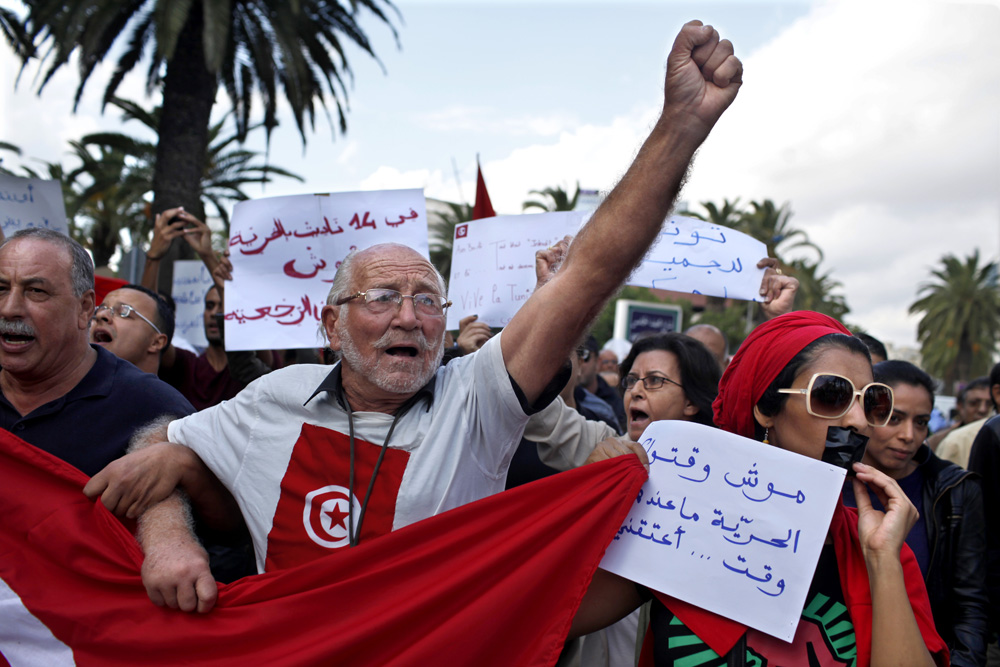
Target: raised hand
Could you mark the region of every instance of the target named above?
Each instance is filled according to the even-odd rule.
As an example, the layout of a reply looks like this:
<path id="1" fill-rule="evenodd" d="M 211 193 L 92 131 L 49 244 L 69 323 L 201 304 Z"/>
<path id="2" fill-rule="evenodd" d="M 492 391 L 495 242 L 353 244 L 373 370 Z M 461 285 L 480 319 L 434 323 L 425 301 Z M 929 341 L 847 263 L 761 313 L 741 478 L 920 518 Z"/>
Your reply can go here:
<path id="1" fill-rule="evenodd" d="M 765 268 L 765 274 L 761 285 L 760 294 L 763 298 L 760 304 L 762 312 L 768 320 L 793 310 L 795 298 L 799 287 L 799 282 L 796 278 L 783 274 L 778 267 L 778 261 L 774 258 L 764 258 L 758 262 L 757 268 Z"/>
<path id="2" fill-rule="evenodd" d="M 536 281 L 536 290 L 548 282 L 555 275 L 566 256 L 573 238 L 572 236 L 566 236 L 551 246 L 542 250 L 536 251 L 535 255 Z"/>
<path id="3" fill-rule="evenodd" d="M 470 354 L 478 350 L 491 337 L 492 333 L 490 326 L 483 322 L 477 322 L 478 315 L 470 315 L 460 320 L 459 327 L 459 334 L 456 343 L 462 355 Z"/>
<path id="4" fill-rule="evenodd" d="M 723 112 L 734 100 L 742 82 L 743 65 L 734 54 L 733 45 L 728 40 L 720 39 L 719 33 L 712 27 L 695 20 L 685 24 L 675 40 L 668 59 L 665 86 L 664 117 L 668 121 L 696 121 L 703 136 L 707 134 Z"/>

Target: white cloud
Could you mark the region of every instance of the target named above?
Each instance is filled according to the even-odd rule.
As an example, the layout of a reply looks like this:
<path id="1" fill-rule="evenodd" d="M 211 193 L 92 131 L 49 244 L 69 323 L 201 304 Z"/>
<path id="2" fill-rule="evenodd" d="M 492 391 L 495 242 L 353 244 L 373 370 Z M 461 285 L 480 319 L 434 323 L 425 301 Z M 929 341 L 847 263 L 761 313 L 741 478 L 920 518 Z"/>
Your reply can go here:
<path id="1" fill-rule="evenodd" d="M 0 48 L 0 89 L 4 96 L 4 103 L 0 107 L 0 139 L 19 146 L 24 150 L 20 162 L 35 169 L 41 167 L 38 161 L 65 162 L 69 155 L 68 142 L 97 131 L 124 131 L 139 134 L 141 130 L 139 126 L 122 128 L 119 110 L 109 105 L 104 115 L 100 114 L 100 103 L 113 63 L 97 67 L 91 77 L 80 103 L 77 113 L 73 113 L 73 99 L 77 84 L 77 64 L 75 58 L 51 79 L 41 95 L 36 95 L 39 80 L 37 64 L 30 65 L 22 75 L 15 92 L 14 85 L 21 63 L 9 48 Z M 149 106 L 141 76 L 126 77 L 117 91 L 117 95 Z M 17 165 L 17 158 L 12 158 L 7 166 Z"/>
<path id="2" fill-rule="evenodd" d="M 570 132 L 562 132 L 555 143 L 537 145 L 516 149 L 505 158 L 484 163 L 483 167 L 484 175 L 494 206 L 501 213 L 520 213 L 523 201 L 528 198 L 528 191 L 559 185 L 572 192 L 578 181 L 583 188 L 595 188 L 607 192 L 624 172 L 647 133 L 655 116 L 650 112 L 617 117 L 607 126 L 584 125 Z"/>
<path id="3" fill-rule="evenodd" d="M 579 124 L 576 119 L 563 114 L 537 115 L 524 114 L 513 116 L 504 115 L 499 111 L 488 107 L 470 106 L 453 106 L 431 113 L 425 114 L 418 119 L 418 124 L 427 130 L 448 132 L 465 131 L 493 134 L 500 134 L 512 137 L 534 136 L 541 137 L 555 136 Z"/>
<path id="4" fill-rule="evenodd" d="M 920 283 L 944 253 L 963 255 L 978 245 L 986 257 L 996 257 L 1000 206 L 1000 128 L 995 111 L 1000 105 L 1000 49 L 993 38 L 1000 26 L 1000 14 L 995 7 L 922 2 L 902 4 L 848 0 L 820 6 L 746 61 L 744 89 L 702 151 L 685 195 L 692 201 L 738 197 L 791 201 L 794 225 L 807 231 L 826 253 L 825 268 L 841 283 L 852 311 L 848 319 L 897 344 L 915 345 L 915 319 L 906 313 Z"/>
<path id="5" fill-rule="evenodd" d="M 457 192 L 454 181 L 440 170 L 421 169 L 402 172 L 394 167 L 382 166 L 369 176 L 361 181 L 360 190 L 400 189 L 409 188 L 423 188 L 427 197 L 455 200 Z"/>
<path id="6" fill-rule="evenodd" d="M 827 254 L 822 268 L 840 282 L 852 311 L 847 319 L 898 345 L 915 345 L 916 318 L 906 312 L 921 282 L 944 253 L 963 255 L 980 246 L 985 257 L 996 257 L 1000 215 L 1000 129 L 995 110 L 1000 107 L 1000 49 L 993 37 L 1000 28 L 1000 14 L 995 7 L 921 2 L 904 4 L 847 0 L 822 4 L 757 52 L 745 58 L 745 87 L 701 152 L 683 197 L 691 203 L 737 197 L 791 202 L 794 225 L 806 230 Z M 588 125 L 560 133 L 558 141 L 515 149 L 505 158 L 484 163 L 483 168 L 495 207 L 502 212 L 517 213 L 529 190 L 559 184 L 571 188 L 578 179 L 584 187 L 611 188 L 647 134 L 655 109 L 616 118 L 607 126 Z"/>

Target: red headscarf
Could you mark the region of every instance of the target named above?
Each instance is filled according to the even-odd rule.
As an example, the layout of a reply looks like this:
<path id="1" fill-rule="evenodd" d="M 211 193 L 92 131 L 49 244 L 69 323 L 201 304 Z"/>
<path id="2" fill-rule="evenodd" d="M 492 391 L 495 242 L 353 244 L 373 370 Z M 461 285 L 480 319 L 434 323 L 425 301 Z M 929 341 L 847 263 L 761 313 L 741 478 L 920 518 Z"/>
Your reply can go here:
<path id="1" fill-rule="evenodd" d="M 835 333 L 852 335 L 840 322 L 826 315 L 809 311 L 795 311 L 770 320 L 755 328 L 736 352 L 721 378 L 718 395 L 713 404 L 714 422 L 717 427 L 753 439 L 755 422 L 752 410 L 767 388 L 795 355 L 818 338 Z"/>

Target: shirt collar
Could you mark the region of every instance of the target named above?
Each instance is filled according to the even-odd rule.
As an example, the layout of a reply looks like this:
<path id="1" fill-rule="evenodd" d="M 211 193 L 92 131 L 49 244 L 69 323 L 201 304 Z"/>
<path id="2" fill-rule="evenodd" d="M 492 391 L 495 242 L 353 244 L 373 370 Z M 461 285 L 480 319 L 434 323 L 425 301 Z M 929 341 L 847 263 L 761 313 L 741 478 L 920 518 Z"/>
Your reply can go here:
<path id="1" fill-rule="evenodd" d="M 341 364 L 339 361 L 305 402 L 303 406 L 307 404 L 320 393 L 325 392 L 333 396 L 342 409 L 346 410 L 347 406 L 343 391 L 341 369 Z M 429 411 L 433 403 L 437 374 L 435 373 L 427 383 L 419 389 L 399 408 L 398 413 L 403 414 L 411 408 L 421 399 L 427 397 L 427 410 Z"/>

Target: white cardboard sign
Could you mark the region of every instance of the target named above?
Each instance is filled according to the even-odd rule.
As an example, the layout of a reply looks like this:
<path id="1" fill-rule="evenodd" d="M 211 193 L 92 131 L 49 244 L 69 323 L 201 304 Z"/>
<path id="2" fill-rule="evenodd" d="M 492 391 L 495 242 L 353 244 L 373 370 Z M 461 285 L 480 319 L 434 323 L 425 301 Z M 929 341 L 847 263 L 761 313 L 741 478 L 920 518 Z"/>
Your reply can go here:
<path id="1" fill-rule="evenodd" d="M 203 348 L 208 345 L 204 330 L 204 299 L 207 292 L 214 284 L 211 275 L 202 260 L 178 260 L 174 263 L 173 274 L 173 288 L 171 294 L 176 306 L 175 319 L 175 333 L 196 347 Z"/>
<path id="2" fill-rule="evenodd" d="M 22 229 L 35 227 L 51 229 L 68 235 L 67 218 L 61 188 L 59 181 L 24 178 L 0 174 L 0 227 L 6 237 Z"/>
<path id="3" fill-rule="evenodd" d="M 650 424 L 640 439 L 650 459 L 650 477 L 641 490 L 632 509 L 604 556 L 600 567 L 788 642 L 793 638 L 846 474 L 846 470 L 717 429 L 682 421 L 663 421 Z"/>
<path id="4" fill-rule="evenodd" d="M 453 247 L 448 299 L 453 303 L 449 309 L 447 328 L 458 329 L 460 319 L 476 313 L 479 321 L 494 327 L 504 327 L 533 292 L 536 284 L 535 252 L 553 245 L 567 235 L 575 235 L 590 212 L 573 211 L 496 217 L 473 221 L 456 226 Z"/>
<path id="5" fill-rule="evenodd" d="M 238 203 L 234 208 L 229 241 L 230 258 L 233 265 L 233 280 L 225 288 L 225 337 L 227 350 L 312 348 L 325 344 L 319 332 L 320 314 L 325 303 L 337 268 L 348 253 L 388 241 L 408 246 L 428 257 L 428 243 L 425 204 L 422 189 L 300 195 L 268 198 Z"/>
<path id="6" fill-rule="evenodd" d="M 665 223 L 656 241 L 640 266 L 628 281 L 629 285 L 755 301 L 760 301 L 759 291 L 765 270 L 756 268 L 756 264 L 767 255 L 766 245 L 736 230 L 692 218 L 673 216 Z"/>

